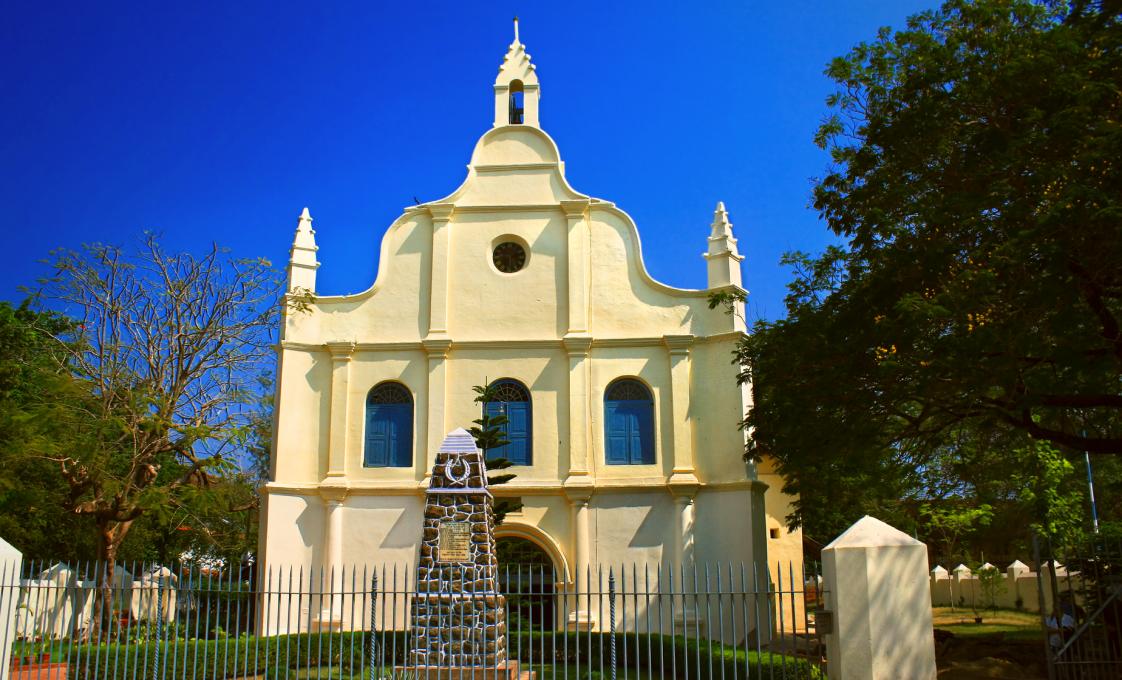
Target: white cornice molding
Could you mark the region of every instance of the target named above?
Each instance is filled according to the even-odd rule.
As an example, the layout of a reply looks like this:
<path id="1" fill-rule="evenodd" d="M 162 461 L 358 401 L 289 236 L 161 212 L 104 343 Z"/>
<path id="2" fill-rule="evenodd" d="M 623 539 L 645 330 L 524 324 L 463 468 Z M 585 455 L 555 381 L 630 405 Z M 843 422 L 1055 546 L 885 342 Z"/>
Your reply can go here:
<path id="1" fill-rule="evenodd" d="M 376 481 L 348 478 L 346 485 L 346 496 L 405 496 L 424 497 L 428 485 L 413 480 L 393 481 Z M 581 487 L 594 495 L 599 492 L 626 493 L 642 492 L 647 493 L 673 493 L 673 487 L 665 476 L 634 478 L 596 478 L 591 485 Z M 513 481 L 493 489 L 496 498 L 524 496 L 564 496 L 570 491 L 560 482 Z M 322 497 L 325 487 L 332 494 L 336 488 L 318 483 L 269 482 L 259 487 L 262 494 L 290 494 Z M 764 491 L 768 488 L 767 484 L 758 480 L 745 479 L 720 482 L 699 482 L 697 488 L 701 491 L 730 491 L 746 489 Z"/>
<path id="2" fill-rule="evenodd" d="M 521 171 L 526 170 L 535 171 L 548 170 L 546 171 L 556 170 L 560 171 L 562 162 L 533 162 L 531 163 L 497 164 L 480 164 L 471 166 L 476 172 L 484 174 L 511 171 Z"/>
<path id="3" fill-rule="evenodd" d="M 462 340 L 442 339 L 438 341 L 441 345 L 450 342 L 453 350 L 482 350 L 505 349 L 528 350 L 536 349 L 568 351 L 570 347 L 579 345 L 578 350 L 588 343 L 593 348 L 642 348 L 667 346 L 666 338 L 692 338 L 692 344 L 702 344 L 738 341 L 747 335 L 739 330 L 704 336 L 672 335 L 643 337 L 613 338 L 581 337 L 577 339 L 571 338 L 507 340 Z M 420 352 L 426 350 L 425 342 L 432 346 L 434 341 L 407 341 L 332 343 L 337 349 L 333 352 L 346 353 L 347 347 L 353 347 L 352 353 L 373 352 Z M 285 350 L 312 352 L 323 352 L 328 349 L 324 344 L 284 340 L 279 344 L 279 348 Z"/>

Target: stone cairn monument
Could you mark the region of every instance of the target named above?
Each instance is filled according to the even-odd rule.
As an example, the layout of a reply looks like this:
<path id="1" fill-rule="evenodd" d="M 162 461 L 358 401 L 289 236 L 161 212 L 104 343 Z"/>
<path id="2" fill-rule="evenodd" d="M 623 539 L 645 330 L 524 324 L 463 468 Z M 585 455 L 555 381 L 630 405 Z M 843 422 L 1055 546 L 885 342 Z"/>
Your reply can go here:
<path id="1" fill-rule="evenodd" d="M 427 493 L 414 599 L 411 603 L 412 642 L 408 666 L 395 669 L 420 678 L 519 678 L 518 662 L 507 662 L 505 610 L 505 598 L 498 591 L 498 569 L 493 530 L 493 497 L 488 489 L 483 457 L 469 432 L 458 428 L 448 435 L 438 452 Z"/>

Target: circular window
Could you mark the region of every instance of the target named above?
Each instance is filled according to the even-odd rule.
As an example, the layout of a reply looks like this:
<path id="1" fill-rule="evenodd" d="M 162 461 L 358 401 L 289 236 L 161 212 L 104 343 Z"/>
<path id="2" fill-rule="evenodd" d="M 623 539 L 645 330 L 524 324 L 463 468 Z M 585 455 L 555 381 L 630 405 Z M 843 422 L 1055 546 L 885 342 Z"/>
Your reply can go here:
<path id="1" fill-rule="evenodd" d="M 526 252 L 522 245 L 511 241 L 507 241 L 496 246 L 493 252 L 493 262 L 495 266 L 500 272 L 507 273 L 514 273 L 519 271 L 525 266 L 526 260 Z"/>

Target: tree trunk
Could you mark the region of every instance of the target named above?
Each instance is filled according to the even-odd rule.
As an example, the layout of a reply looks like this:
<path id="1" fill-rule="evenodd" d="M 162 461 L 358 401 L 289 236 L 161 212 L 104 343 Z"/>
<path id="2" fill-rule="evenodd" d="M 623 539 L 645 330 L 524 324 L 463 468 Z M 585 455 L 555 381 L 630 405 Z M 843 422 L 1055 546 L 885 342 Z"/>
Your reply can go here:
<path id="1" fill-rule="evenodd" d="M 119 549 L 133 521 L 120 522 L 107 518 L 98 517 L 97 522 L 98 544 L 97 543 L 99 572 L 97 576 L 97 587 L 96 604 L 94 610 L 95 616 L 91 617 L 91 638 L 95 640 L 104 640 L 111 634 L 114 615 L 114 588 L 113 579 Z"/>

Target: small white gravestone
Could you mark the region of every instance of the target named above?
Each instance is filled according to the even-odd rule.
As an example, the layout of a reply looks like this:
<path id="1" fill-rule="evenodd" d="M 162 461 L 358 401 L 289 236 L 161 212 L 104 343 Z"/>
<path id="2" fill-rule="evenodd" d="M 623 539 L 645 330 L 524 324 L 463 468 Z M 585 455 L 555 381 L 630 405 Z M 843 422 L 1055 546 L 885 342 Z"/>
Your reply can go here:
<path id="1" fill-rule="evenodd" d="M 866 515 L 822 550 L 827 599 L 826 608 L 833 611 L 832 628 L 826 635 L 829 678 L 833 680 L 935 680 L 936 670 L 926 545 L 877 519 Z"/>
<path id="2" fill-rule="evenodd" d="M 170 621 L 174 619 L 177 603 L 177 592 L 178 578 L 168 567 L 158 566 L 145 571 L 138 582 L 133 582 L 130 612 L 133 619 L 139 621 L 155 621 L 157 616 L 164 621 Z"/>
<path id="3" fill-rule="evenodd" d="M 19 583 L 22 566 L 22 553 L 0 537 L 0 680 L 8 679 L 11 646 L 15 639 L 16 607 L 19 595 Z"/>

